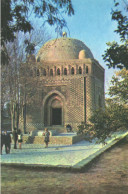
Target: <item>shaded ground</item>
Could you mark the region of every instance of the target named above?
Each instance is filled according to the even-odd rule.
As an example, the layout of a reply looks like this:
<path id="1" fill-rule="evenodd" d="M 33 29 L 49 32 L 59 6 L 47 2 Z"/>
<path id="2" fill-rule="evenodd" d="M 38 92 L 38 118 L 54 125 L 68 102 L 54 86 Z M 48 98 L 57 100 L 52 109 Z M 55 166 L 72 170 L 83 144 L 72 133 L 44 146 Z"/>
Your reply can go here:
<path id="1" fill-rule="evenodd" d="M 91 166 L 88 170 L 86 169 L 81 172 L 68 172 L 51 170 L 20 168 L 2 166 L 1 171 L 1 187 L 2 185 L 1 193 L 4 194 L 30 194 L 28 193 L 34 194 L 38 193 L 39 194 L 43 193 L 48 194 L 89 194 L 100 194 L 104 193 L 111 194 L 128 194 L 128 141 L 124 141 L 117 145 L 110 150 L 101 155 Z"/>

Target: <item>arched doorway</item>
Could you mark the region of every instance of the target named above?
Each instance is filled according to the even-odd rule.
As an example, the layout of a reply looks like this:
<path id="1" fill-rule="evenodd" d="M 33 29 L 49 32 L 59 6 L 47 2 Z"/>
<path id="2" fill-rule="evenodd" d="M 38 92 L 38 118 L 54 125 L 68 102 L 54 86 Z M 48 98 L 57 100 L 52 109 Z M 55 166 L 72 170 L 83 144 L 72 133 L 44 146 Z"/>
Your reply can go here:
<path id="1" fill-rule="evenodd" d="M 58 125 L 63 126 L 64 124 L 64 100 L 65 102 L 64 98 L 62 94 L 58 92 L 52 93 L 51 92 L 48 94 L 47 95 L 43 101 L 43 115 L 44 125 L 47 126 L 51 126 Z"/>
<path id="2" fill-rule="evenodd" d="M 62 105 L 60 101 L 56 99 L 54 100 L 53 101 L 51 105 L 51 125 L 62 125 Z"/>

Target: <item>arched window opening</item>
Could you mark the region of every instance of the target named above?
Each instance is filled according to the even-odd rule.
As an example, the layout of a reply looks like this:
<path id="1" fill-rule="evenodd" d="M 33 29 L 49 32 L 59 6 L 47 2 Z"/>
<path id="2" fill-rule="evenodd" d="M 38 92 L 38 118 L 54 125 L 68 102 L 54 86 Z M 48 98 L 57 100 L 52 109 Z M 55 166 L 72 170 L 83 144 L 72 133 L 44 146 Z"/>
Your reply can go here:
<path id="1" fill-rule="evenodd" d="M 86 72 L 88 75 L 88 66 L 86 66 Z"/>
<path id="2" fill-rule="evenodd" d="M 57 75 L 60 75 L 60 69 L 58 67 L 57 71 Z"/>
<path id="3" fill-rule="evenodd" d="M 64 75 L 67 75 L 67 68 L 64 68 Z"/>
<path id="4" fill-rule="evenodd" d="M 47 70 L 43 69 L 43 76 L 46 76 L 46 71 Z"/>
<path id="5" fill-rule="evenodd" d="M 71 71 L 72 76 L 74 73 L 74 68 L 72 66 Z"/>
<path id="6" fill-rule="evenodd" d="M 50 69 L 50 76 L 53 76 L 53 69 Z"/>
<path id="7" fill-rule="evenodd" d="M 40 77 L 40 73 L 38 68 L 36 73 L 38 77 L 39 75 Z"/>
<path id="8" fill-rule="evenodd" d="M 79 67 L 79 74 L 82 74 L 82 69 L 83 68 Z"/>

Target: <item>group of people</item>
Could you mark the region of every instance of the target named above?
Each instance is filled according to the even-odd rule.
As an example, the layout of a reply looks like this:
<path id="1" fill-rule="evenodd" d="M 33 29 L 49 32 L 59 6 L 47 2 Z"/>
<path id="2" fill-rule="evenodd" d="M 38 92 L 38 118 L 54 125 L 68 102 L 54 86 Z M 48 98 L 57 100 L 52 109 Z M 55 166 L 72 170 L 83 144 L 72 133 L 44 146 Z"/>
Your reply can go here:
<path id="1" fill-rule="evenodd" d="M 9 154 L 10 153 L 11 145 L 11 138 L 10 133 L 7 133 L 7 131 L 4 131 L 4 133 L 1 133 L 1 155 L 2 153 L 2 149 L 4 144 L 5 146 L 5 150 L 6 154 Z M 17 141 L 19 145 L 19 149 L 21 149 L 22 141 L 22 133 L 20 129 L 18 131 L 15 127 L 12 133 L 13 138 L 14 142 L 14 149 L 17 149 Z M 48 146 L 50 133 L 47 128 L 45 128 L 45 132 L 43 134 L 44 137 L 45 135 L 44 140 L 45 144 L 45 148 L 49 147 Z M 69 126 L 67 126 L 67 130 L 68 132 L 73 130 L 72 129 L 70 126 Z"/>
<path id="2" fill-rule="evenodd" d="M 3 147 L 5 144 L 5 150 L 6 154 L 9 154 L 11 149 L 11 143 L 12 141 L 10 133 L 8 133 L 5 129 L 3 133 L 1 131 L 1 155 L 2 153 Z M 14 143 L 14 149 L 17 149 L 17 141 L 19 145 L 19 149 L 21 149 L 22 141 L 23 141 L 22 138 L 22 133 L 20 129 L 18 131 L 15 127 L 12 133 L 12 135 Z M 44 140 L 45 144 L 45 148 L 49 147 L 48 146 L 50 133 L 46 127 L 45 129 L 45 133 L 44 131 L 43 136 L 45 136 Z"/>
<path id="3" fill-rule="evenodd" d="M 5 146 L 5 150 L 6 154 L 9 154 L 11 149 L 11 137 L 10 133 L 8 133 L 5 129 L 3 133 L 1 131 L 1 153 L 2 155 L 2 151 L 4 144 Z M 22 141 L 22 133 L 20 129 L 18 131 L 15 127 L 12 133 L 12 135 L 14 143 L 14 149 L 17 149 L 17 141 L 19 145 L 19 149 L 21 149 Z"/>

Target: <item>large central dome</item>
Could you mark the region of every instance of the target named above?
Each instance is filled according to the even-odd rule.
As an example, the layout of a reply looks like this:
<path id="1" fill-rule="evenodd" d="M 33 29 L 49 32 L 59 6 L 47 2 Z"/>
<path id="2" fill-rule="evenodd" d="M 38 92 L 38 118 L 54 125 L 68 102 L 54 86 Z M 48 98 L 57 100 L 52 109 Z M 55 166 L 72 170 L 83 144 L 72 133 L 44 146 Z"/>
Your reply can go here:
<path id="1" fill-rule="evenodd" d="M 76 59 L 91 58 L 93 58 L 93 56 L 90 50 L 82 41 L 75 39 L 65 37 L 61 37 L 63 38 L 60 38 L 48 41 L 47 43 L 43 45 L 43 46 L 39 51 L 37 55 L 37 61 L 60 61 Z"/>

